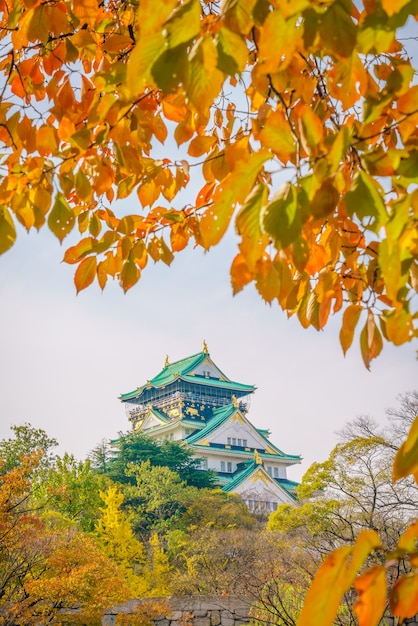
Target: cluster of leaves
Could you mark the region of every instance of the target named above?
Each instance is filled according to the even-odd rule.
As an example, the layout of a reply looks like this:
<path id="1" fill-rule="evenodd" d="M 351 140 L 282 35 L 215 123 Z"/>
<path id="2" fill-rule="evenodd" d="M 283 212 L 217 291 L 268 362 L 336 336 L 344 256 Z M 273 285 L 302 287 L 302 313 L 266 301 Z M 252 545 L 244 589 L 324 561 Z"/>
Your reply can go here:
<path id="1" fill-rule="evenodd" d="M 118 280 L 125 292 L 137 282 L 149 258 L 167 263 L 192 240 L 207 250 L 219 242 L 233 220 L 240 240 L 230 271 L 234 294 L 252 281 L 266 302 L 276 301 L 290 315 L 296 315 L 303 326 L 324 327 L 331 312 L 344 311 L 340 339 L 344 352 L 349 349 L 362 311 L 365 318 L 359 341 L 365 366 L 382 350 L 383 339 L 400 345 L 417 335 L 416 316 L 410 302 L 418 286 L 417 193 L 417 94 L 412 63 L 401 42 L 401 28 L 416 15 L 416 0 L 380 0 L 354 3 L 350 0 L 225 0 L 221 2 L 169 0 L 156 6 L 149 0 L 99 3 L 92 0 L 0 0 L 0 69 L 5 79 L 0 95 L 0 140 L 3 145 L 0 167 L 0 254 L 12 246 L 16 236 L 15 219 L 29 230 L 47 224 L 61 242 L 77 226 L 82 238 L 65 252 L 64 261 L 76 265 L 75 282 L 78 292 L 96 280 L 103 289 L 109 276 Z M 191 170 L 204 180 L 195 200 L 181 206 L 180 194 L 191 180 Z M 117 202 L 136 194 L 140 208 L 135 214 L 116 216 Z M 179 160 L 171 160 L 159 146 L 172 138 L 182 149 Z"/>
<path id="2" fill-rule="evenodd" d="M 138 431 L 129 431 L 125 433 L 119 433 L 119 437 L 112 446 L 105 442 L 93 450 L 90 455 L 94 467 L 100 472 L 108 476 L 113 480 L 120 483 L 135 483 L 135 479 L 132 473 L 126 473 L 129 464 L 137 465 L 148 461 L 153 466 L 166 467 L 177 474 L 181 480 L 191 486 L 202 488 L 210 488 L 216 484 L 216 474 L 212 471 L 203 472 L 200 470 L 201 460 L 193 455 L 192 451 L 177 441 L 166 440 L 160 443 Z"/>

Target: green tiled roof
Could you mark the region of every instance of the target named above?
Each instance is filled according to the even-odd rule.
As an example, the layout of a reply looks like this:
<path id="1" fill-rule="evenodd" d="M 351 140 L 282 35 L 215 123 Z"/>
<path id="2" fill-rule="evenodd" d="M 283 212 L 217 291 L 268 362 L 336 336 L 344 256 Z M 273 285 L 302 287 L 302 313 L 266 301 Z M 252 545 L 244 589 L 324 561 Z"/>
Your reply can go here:
<path id="1" fill-rule="evenodd" d="M 233 479 L 226 485 L 221 489 L 228 492 L 231 491 L 248 477 L 252 474 L 259 465 L 253 460 L 249 461 L 245 468 L 235 473 Z"/>
<path id="2" fill-rule="evenodd" d="M 120 400 L 123 401 L 133 399 L 139 396 L 145 388 L 149 387 L 160 388 L 173 382 L 179 378 L 187 382 L 195 383 L 213 387 L 228 389 L 241 392 L 252 393 L 255 388 L 253 385 L 245 385 L 228 379 L 223 375 L 223 379 L 209 378 L 202 376 L 189 375 L 210 356 L 205 352 L 201 352 L 181 360 L 168 364 L 155 376 L 144 385 L 133 391 L 120 395 Z"/>

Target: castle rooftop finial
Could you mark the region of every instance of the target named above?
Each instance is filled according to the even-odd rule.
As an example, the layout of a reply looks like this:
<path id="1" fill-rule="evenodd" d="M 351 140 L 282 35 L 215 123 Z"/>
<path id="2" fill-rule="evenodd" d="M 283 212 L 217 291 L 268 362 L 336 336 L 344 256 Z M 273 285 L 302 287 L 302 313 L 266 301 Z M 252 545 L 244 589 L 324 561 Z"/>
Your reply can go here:
<path id="1" fill-rule="evenodd" d="M 169 358 L 168 353 L 165 358 L 164 367 L 164 368 L 168 367 L 169 363 Z"/>
<path id="2" fill-rule="evenodd" d="M 209 352 L 207 344 L 205 340 L 203 340 L 203 351 L 205 354 L 209 354 Z"/>

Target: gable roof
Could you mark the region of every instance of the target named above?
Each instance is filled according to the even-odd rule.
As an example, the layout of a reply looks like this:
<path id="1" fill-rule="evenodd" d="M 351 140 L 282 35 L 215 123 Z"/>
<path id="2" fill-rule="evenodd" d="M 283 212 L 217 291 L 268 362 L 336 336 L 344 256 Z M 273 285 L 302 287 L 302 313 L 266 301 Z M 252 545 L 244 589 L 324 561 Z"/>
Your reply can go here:
<path id="1" fill-rule="evenodd" d="M 167 363 L 163 369 L 155 376 L 145 384 L 133 391 L 119 395 L 120 401 L 128 401 L 139 397 L 144 390 L 148 388 L 160 388 L 173 383 L 176 379 L 181 379 L 188 382 L 229 389 L 240 393 L 241 395 L 246 394 L 253 393 L 255 389 L 255 385 L 248 385 L 232 381 L 224 375 L 212 360 L 207 352 L 203 351 L 172 363 Z M 205 362 L 219 373 L 220 378 L 211 378 L 198 374 L 194 373 L 197 368 Z"/>
<path id="2" fill-rule="evenodd" d="M 271 484 L 271 486 L 275 488 L 279 487 L 283 491 L 293 500 L 297 500 L 295 493 L 295 488 L 298 484 L 291 480 L 274 478 L 267 473 L 262 464 L 261 465 L 255 461 L 249 461 L 244 468 L 237 471 L 231 481 L 222 487 L 222 491 L 233 491 L 240 485 L 241 485 L 249 478 L 258 471 L 262 471 L 264 480 L 267 478 Z"/>
<path id="3" fill-rule="evenodd" d="M 284 479 L 278 479 L 274 478 L 267 473 L 262 465 L 253 460 L 245 463 L 243 469 L 237 470 L 233 476 L 232 480 L 222 487 L 222 490 L 228 492 L 233 491 L 240 485 L 241 485 L 257 471 L 262 471 L 265 479 L 267 477 L 273 488 L 278 486 L 286 495 L 290 496 L 292 500 L 297 500 L 294 490 L 298 483 Z"/>

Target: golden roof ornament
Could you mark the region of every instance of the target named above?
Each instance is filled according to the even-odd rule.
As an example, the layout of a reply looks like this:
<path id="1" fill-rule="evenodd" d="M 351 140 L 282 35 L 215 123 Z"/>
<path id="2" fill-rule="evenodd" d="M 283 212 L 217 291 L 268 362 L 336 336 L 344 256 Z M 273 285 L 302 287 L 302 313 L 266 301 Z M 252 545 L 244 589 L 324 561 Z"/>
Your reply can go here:
<path id="1" fill-rule="evenodd" d="M 235 408 L 239 408 L 238 402 L 236 397 L 233 393 L 232 398 L 232 404 Z"/>
<path id="2" fill-rule="evenodd" d="M 209 352 L 207 344 L 205 340 L 203 340 L 203 353 L 205 354 L 209 354 Z"/>
<path id="3" fill-rule="evenodd" d="M 168 353 L 165 358 L 164 367 L 165 368 L 169 366 L 169 358 Z"/>
<path id="4" fill-rule="evenodd" d="M 260 455 L 258 451 L 256 450 L 254 450 L 254 455 L 255 461 L 257 465 L 262 465 L 262 460 Z"/>

